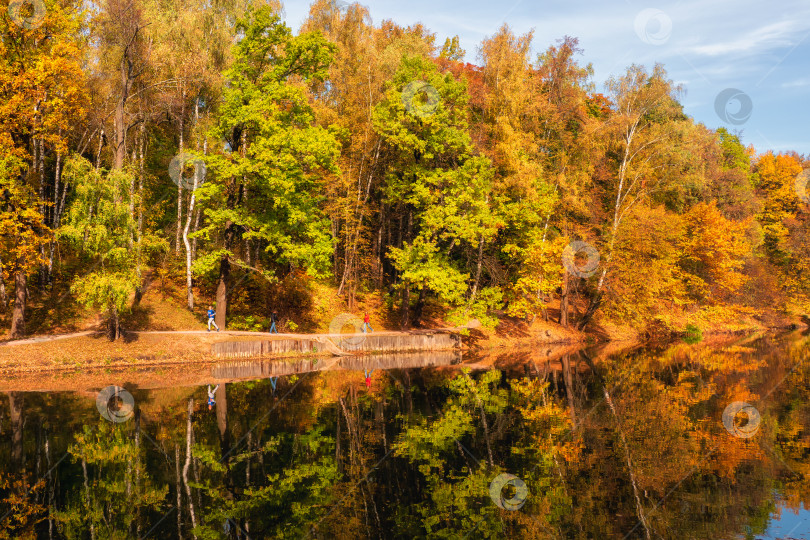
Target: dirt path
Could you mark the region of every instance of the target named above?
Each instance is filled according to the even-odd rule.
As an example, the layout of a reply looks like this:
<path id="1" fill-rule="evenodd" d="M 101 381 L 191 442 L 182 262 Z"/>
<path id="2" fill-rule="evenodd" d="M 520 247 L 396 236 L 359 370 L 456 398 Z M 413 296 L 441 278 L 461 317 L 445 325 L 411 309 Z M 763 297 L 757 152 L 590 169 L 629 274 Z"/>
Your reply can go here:
<path id="1" fill-rule="evenodd" d="M 256 338 L 273 339 L 307 339 L 322 340 L 326 338 L 345 338 L 354 334 L 293 334 L 244 331 L 232 331 L 210 332 L 206 330 L 184 330 L 180 331 L 129 331 L 125 333 L 124 339 L 130 336 L 155 335 L 194 335 L 215 337 L 220 336 L 247 336 Z M 25 339 L 0 341 L 0 347 L 10 347 L 50 342 L 59 340 L 90 336 L 104 337 L 103 331 L 84 331 L 67 334 L 37 336 Z M 376 335 L 408 335 L 416 332 L 381 331 L 372 333 Z M 433 332 L 458 331 L 459 329 L 444 328 L 440 329 L 424 330 L 420 332 Z"/>

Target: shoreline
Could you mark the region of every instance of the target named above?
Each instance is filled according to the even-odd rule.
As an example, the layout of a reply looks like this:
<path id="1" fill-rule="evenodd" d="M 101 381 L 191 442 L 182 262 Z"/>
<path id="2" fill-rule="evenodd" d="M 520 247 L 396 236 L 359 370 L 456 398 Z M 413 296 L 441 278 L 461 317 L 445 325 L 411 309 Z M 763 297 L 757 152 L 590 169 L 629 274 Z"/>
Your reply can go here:
<path id="1" fill-rule="evenodd" d="M 84 369 L 170 368 L 181 365 L 196 366 L 238 359 L 236 357 L 218 356 L 212 353 L 217 344 L 263 342 L 282 340 L 313 340 L 321 343 L 337 336 L 328 334 L 271 334 L 262 332 L 238 331 L 208 332 L 204 330 L 174 331 L 128 331 L 120 341 L 109 342 L 101 331 L 89 330 L 70 334 L 33 336 L 22 340 L 0 342 L 0 376 L 69 373 Z M 456 350 L 466 354 L 480 355 L 521 348 L 543 346 L 562 347 L 576 345 L 639 345 L 672 342 L 683 337 L 676 334 L 644 337 L 638 330 L 600 331 L 581 332 L 545 322 L 519 326 L 513 321 L 504 320 L 495 330 L 479 328 L 444 328 L 407 332 L 381 331 L 372 333 L 376 336 L 414 336 L 442 333 L 456 336 L 457 345 L 434 350 Z M 351 355 L 374 355 L 395 350 L 338 351 L 332 344 L 309 351 L 291 351 L 278 354 L 240 356 L 238 360 L 253 361 L 277 359 L 330 358 Z M 716 337 L 750 335 L 762 332 L 778 333 L 802 328 L 803 324 L 785 322 L 778 325 L 732 328 L 717 325 L 702 332 L 701 341 Z M 426 349 L 396 349 L 400 353 L 432 350 Z"/>

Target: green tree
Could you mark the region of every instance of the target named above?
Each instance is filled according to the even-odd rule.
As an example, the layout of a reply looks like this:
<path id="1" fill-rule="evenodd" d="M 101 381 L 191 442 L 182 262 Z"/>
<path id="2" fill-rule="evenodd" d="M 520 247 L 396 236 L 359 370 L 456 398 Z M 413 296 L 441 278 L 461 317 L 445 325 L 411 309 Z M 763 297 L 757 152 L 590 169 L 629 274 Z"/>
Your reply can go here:
<path id="1" fill-rule="evenodd" d="M 425 485 L 428 497 L 413 506 L 413 511 L 398 518 L 401 534 L 415 537 L 423 535 L 440 538 L 456 538 L 475 529 L 475 537 L 493 537 L 500 532 L 495 505 L 490 503 L 480 505 L 479 501 L 488 499 L 487 486 L 492 476 L 493 459 L 486 415 L 500 415 L 508 405 L 507 391 L 495 386 L 501 375 L 500 371 L 492 370 L 483 373 L 477 381 L 466 372 L 448 381 L 449 397 L 437 419 L 421 418 L 418 423 L 405 429 L 394 444 L 395 455 L 403 457 L 417 467 Z M 482 460 L 478 467 L 465 471 L 459 467 L 458 454 L 463 451 L 462 443 L 478 433 L 477 419 L 481 422 L 488 451 L 487 464 Z"/>
<path id="2" fill-rule="evenodd" d="M 323 80 L 335 48 L 318 33 L 306 33 L 293 37 L 291 31 L 268 6 L 247 11 L 246 18 L 237 23 L 237 28 L 244 36 L 234 48 L 234 65 L 226 72 L 227 82 L 215 127 L 210 135 L 215 141 L 225 140 L 230 150 L 207 156 L 214 178 L 197 191 L 209 223 L 198 234 L 209 239 L 221 238 L 218 248 L 197 260 L 194 267 L 198 273 L 218 269 L 217 324 L 225 328 L 229 279 L 232 265 L 260 271 L 267 279 L 276 280 L 278 273 L 300 268 L 315 277 L 328 275 L 332 245 L 328 221 L 321 210 L 324 172 L 334 172 L 338 148 L 335 138 L 327 129 L 316 125 L 303 84 L 310 80 Z M 261 269 L 247 265 L 244 251 L 240 252 L 236 241 L 239 237 L 260 242 L 268 268 Z"/>
<path id="3" fill-rule="evenodd" d="M 75 277 L 71 289 L 79 302 L 92 309 L 97 309 L 108 314 L 108 327 L 110 340 L 120 337 L 119 314 L 129 309 L 130 296 L 134 295 L 141 282 L 136 271 L 137 257 L 154 249 L 159 249 L 166 243 L 148 235 L 135 239 L 134 234 L 137 224 L 130 210 L 131 185 L 133 172 L 126 168 L 109 171 L 94 168 L 86 159 L 75 156 L 66 161 L 64 176 L 74 187 L 74 195 L 67 212 L 65 224 L 58 230 L 58 235 L 83 255 L 90 268 L 89 273 Z"/>
<path id="4" fill-rule="evenodd" d="M 61 524 L 66 538 L 72 539 L 85 538 L 89 534 L 98 538 L 121 539 L 134 537 L 136 517 L 139 512 L 160 510 L 169 492 L 168 485 L 158 486 L 151 476 L 144 460 L 143 450 L 130 436 L 126 427 L 133 424 L 119 424 L 100 419 L 97 426 L 84 425 L 82 432 L 75 434 L 75 441 L 67 448 L 73 460 L 81 463 L 84 476 L 84 489 L 73 489 L 65 510 L 53 512 L 55 520 Z"/>
<path id="5" fill-rule="evenodd" d="M 384 100 L 375 110 L 374 123 L 391 155 L 384 190 L 385 203 L 399 208 L 407 223 L 401 247 L 390 246 L 389 256 L 398 272 L 403 328 L 410 323 L 410 301 L 412 289 L 419 293 L 414 320 L 419 321 L 427 293 L 432 292 L 443 302 L 458 306 L 474 301 L 479 290 L 484 245 L 494 238 L 502 222 L 493 208 L 496 204 L 492 196 L 494 171 L 488 159 L 475 155 L 468 129 L 466 84 L 449 74 L 439 74 L 434 63 L 419 57 L 406 57 L 390 84 Z M 458 254 L 472 254 L 475 268 L 465 267 Z"/>

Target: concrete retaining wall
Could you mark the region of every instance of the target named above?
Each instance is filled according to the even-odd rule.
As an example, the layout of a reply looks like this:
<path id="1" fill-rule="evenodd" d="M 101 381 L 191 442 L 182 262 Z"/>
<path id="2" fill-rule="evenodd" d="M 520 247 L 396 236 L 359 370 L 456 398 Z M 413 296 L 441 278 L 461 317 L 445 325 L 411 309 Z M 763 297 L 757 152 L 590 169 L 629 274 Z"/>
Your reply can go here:
<path id="1" fill-rule="evenodd" d="M 268 340 L 242 341 L 229 341 L 212 344 L 212 355 L 222 358 L 246 358 L 280 356 L 290 353 L 310 354 L 327 352 L 337 356 L 355 353 L 367 353 L 409 351 L 435 351 L 456 349 L 460 344 L 460 335 L 444 332 L 421 332 L 417 333 L 329 335 L 294 338 L 283 338 Z"/>
<path id="2" fill-rule="evenodd" d="M 423 368 L 422 367 L 452 365 L 462 361 L 461 351 L 445 351 L 406 353 L 393 353 L 346 357 L 335 360 L 328 359 L 282 360 L 265 360 L 221 363 L 213 367 L 212 376 L 216 379 L 263 378 L 296 374 L 322 370 L 353 370 L 357 371 L 379 369 L 383 370 L 394 369 Z"/>

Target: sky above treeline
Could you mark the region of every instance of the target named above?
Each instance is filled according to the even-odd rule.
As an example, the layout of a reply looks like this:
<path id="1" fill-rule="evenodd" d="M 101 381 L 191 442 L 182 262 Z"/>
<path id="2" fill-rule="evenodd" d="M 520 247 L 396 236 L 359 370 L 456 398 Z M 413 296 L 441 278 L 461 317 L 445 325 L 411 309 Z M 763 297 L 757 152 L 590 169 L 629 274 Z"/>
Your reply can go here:
<path id="1" fill-rule="evenodd" d="M 664 64 L 672 80 L 683 86 L 682 102 L 686 113 L 711 128 L 723 127 L 740 133 L 745 144 L 753 144 L 758 152 L 793 150 L 810 155 L 810 0 L 779 0 L 775 2 L 760 0 L 700 0 L 657 2 L 586 0 L 507 0 L 500 2 L 477 0 L 365 0 L 360 3 L 368 7 L 374 24 L 389 18 L 404 26 L 420 22 L 437 34 L 439 46 L 446 37 L 458 35 L 468 62 L 478 63 L 478 48 L 483 39 L 492 35 L 506 22 L 517 35 L 535 30 L 533 50 L 537 54 L 565 35 L 577 37 L 584 52 L 579 62 L 593 64 L 595 89 L 604 92 L 604 82 L 611 76 L 620 75 L 632 62 L 650 67 L 657 62 Z M 287 23 L 297 31 L 308 14 L 310 1 L 287 0 L 284 5 Z"/>

